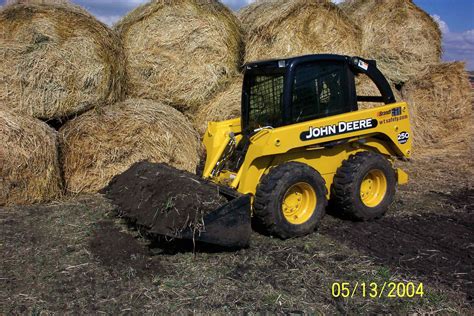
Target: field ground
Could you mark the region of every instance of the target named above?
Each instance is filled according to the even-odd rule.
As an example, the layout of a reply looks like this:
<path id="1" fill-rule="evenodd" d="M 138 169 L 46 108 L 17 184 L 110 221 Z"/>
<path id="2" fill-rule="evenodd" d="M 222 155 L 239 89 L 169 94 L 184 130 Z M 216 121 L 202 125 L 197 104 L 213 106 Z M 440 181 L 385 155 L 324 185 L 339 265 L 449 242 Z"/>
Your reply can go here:
<path id="1" fill-rule="evenodd" d="M 56 312 L 109 313 L 198 312 L 313 312 L 351 314 L 434 312 L 460 314 L 474 314 L 473 302 L 474 206 L 472 147 L 469 151 L 463 141 L 448 149 L 436 149 L 402 165 L 412 176 L 411 184 L 399 189 L 396 201 L 384 219 L 370 223 L 352 223 L 327 215 L 317 233 L 303 238 L 283 241 L 253 233 L 251 247 L 237 252 L 183 251 L 164 250 L 146 240 L 116 217 L 112 206 L 100 195 L 80 196 L 43 206 L 0 208 L 0 252 L 2 259 L 0 268 L 0 314 L 46 314 Z M 365 282 L 382 284 L 387 281 L 424 283 L 423 298 L 362 298 L 360 293 L 346 299 L 331 297 L 331 285 L 335 282 Z"/>

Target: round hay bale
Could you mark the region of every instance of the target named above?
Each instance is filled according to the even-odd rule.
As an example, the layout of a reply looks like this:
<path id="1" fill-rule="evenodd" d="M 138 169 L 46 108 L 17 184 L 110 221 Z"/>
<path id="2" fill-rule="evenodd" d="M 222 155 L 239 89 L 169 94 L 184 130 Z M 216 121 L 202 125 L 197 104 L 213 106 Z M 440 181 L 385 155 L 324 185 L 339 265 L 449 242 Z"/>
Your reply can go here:
<path id="1" fill-rule="evenodd" d="M 133 97 L 152 99 L 169 103 L 181 111 L 194 110 L 203 102 L 211 98 L 214 91 L 236 73 L 241 62 L 242 46 L 241 30 L 237 19 L 229 9 L 216 0 L 155 0 L 137 8 L 115 25 L 123 41 L 127 58 L 127 70 L 129 78 L 128 94 Z"/>
<path id="2" fill-rule="evenodd" d="M 358 24 L 362 31 L 362 48 L 364 56 L 376 60 L 383 73 L 395 83 L 402 83 L 417 75 L 426 65 L 439 62 L 441 57 L 441 32 L 436 22 L 425 12 L 419 8 L 410 0 L 386 0 L 382 3 L 377 0 L 349 0 L 341 4 L 341 8 Z"/>
<path id="3" fill-rule="evenodd" d="M 355 77 L 356 85 L 356 89 L 357 95 L 362 96 L 381 96 L 381 94 L 374 82 L 369 78 L 365 75 L 359 75 Z M 383 101 L 379 103 L 377 102 L 358 102 L 358 106 L 360 110 L 368 109 L 384 105 Z M 402 98 L 401 94 L 397 88 L 387 79 L 391 87 L 397 102 L 401 102 Z"/>
<path id="4" fill-rule="evenodd" d="M 260 15 L 266 14 L 266 10 L 272 7 L 272 0 L 257 0 L 246 6 L 242 8 L 238 11 L 237 16 L 241 22 L 244 30 L 247 30 L 253 25 Z"/>
<path id="5" fill-rule="evenodd" d="M 45 120 L 66 118 L 94 107 L 110 103 L 122 98 L 122 88 L 124 77 L 123 52 L 118 37 L 110 30 L 80 7 L 64 5 L 14 4 L 5 7 L 0 10 L 0 69 L 0 100 L 15 110 Z"/>
<path id="6" fill-rule="evenodd" d="M 308 54 L 328 53 L 350 55 L 359 55 L 361 51 L 361 41 L 359 29 L 337 6 L 327 0 L 277 0 L 273 1 L 260 2 L 243 9 L 240 15 L 247 34 L 245 62 L 266 59 L 287 57 Z"/>
<path id="7" fill-rule="evenodd" d="M 454 62 L 452 63 L 445 63 L 428 66 L 423 70 L 421 74 L 404 85 L 402 89 L 402 94 L 405 100 L 409 103 L 411 111 L 412 127 L 414 134 L 415 145 L 419 147 L 428 147 L 432 144 L 441 143 L 454 133 L 458 133 L 472 125 L 472 103 L 471 88 L 467 73 L 463 62 Z"/>
<path id="8" fill-rule="evenodd" d="M 198 136 L 187 119 L 181 113 L 169 106 L 149 100 L 130 99 L 99 111 L 92 110 L 66 123 L 60 130 L 61 155 L 64 175 L 67 191 L 74 193 L 85 192 L 96 192 L 107 185 L 113 177 L 126 171 L 132 164 L 143 160 L 166 163 L 183 170 L 194 172 L 199 160 L 200 146 Z"/>
<path id="9" fill-rule="evenodd" d="M 194 125 L 201 136 L 205 133 L 209 122 L 218 122 L 237 118 L 241 116 L 241 103 L 243 79 L 241 75 L 232 80 L 232 82 L 215 96 L 211 101 L 207 103 L 199 109 L 194 117 Z"/>
<path id="10" fill-rule="evenodd" d="M 20 204 L 19 205 L 49 202 L 61 196 L 62 186 L 58 157 L 57 140 L 56 132 L 45 123 L 30 117 L 17 114 L 3 107 L 0 111 L 0 206 Z"/>

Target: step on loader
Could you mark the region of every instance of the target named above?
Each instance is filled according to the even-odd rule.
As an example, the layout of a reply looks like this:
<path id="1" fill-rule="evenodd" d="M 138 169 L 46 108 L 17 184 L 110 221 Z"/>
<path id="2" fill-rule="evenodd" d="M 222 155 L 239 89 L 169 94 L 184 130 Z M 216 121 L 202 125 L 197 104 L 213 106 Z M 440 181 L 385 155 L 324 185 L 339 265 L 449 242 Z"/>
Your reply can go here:
<path id="1" fill-rule="evenodd" d="M 153 222 L 141 225 L 156 235 L 200 241 L 207 243 L 236 248 L 248 246 L 251 232 L 251 218 L 270 234 L 283 239 L 301 236 L 312 233 L 321 221 L 329 201 L 334 211 L 355 220 L 368 221 L 383 217 L 393 200 L 397 186 L 408 182 L 408 174 L 394 166 L 394 161 L 410 158 L 412 142 L 408 105 L 404 102 L 397 102 L 389 84 L 377 67 L 375 61 L 354 57 L 335 55 L 309 55 L 291 58 L 256 62 L 246 64 L 242 90 L 242 115 L 238 119 L 210 123 L 203 138 L 206 154 L 198 171 L 199 179 L 194 175 L 187 175 L 204 186 L 214 187 L 227 200 L 214 211 L 200 214 L 198 209 L 175 209 L 184 220 L 176 225 L 180 229 L 156 229 L 164 212 L 160 205 L 127 212 L 124 216 L 136 222 L 136 215 L 145 212 L 154 213 Z M 368 76 L 380 91 L 380 96 L 362 96 L 357 94 L 355 80 L 356 76 Z M 358 102 L 377 102 L 385 105 L 363 110 L 358 109 Z M 110 192 L 118 185 L 123 186 L 119 175 L 104 192 Z M 150 198 L 168 194 L 164 191 L 150 194 Z M 154 179 L 148 181 L 161 181 L 159 171 Z M 134 182 L 143 181 L 137 173 Z M 107 194 L 116 203 L 117 196 Z M 137 196 L 128 196 L 130 202 Z"/>

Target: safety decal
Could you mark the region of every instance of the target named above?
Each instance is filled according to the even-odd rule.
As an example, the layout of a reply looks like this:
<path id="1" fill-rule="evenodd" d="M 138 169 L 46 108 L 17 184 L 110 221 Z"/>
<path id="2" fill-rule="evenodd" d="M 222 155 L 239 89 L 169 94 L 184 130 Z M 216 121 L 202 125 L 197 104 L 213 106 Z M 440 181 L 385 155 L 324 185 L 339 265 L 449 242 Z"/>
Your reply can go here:
<path id="1" fill-rule="evenodd" d="M 358 67 L 362 69 L 367 71 L 369 66 L 369 64 L 361 60 L 359 60 L 358 65 Z"/>
<path id="2" fill-rule="evenodd" d="M 377 115 L 379 117 L 391 115 L 393 117 L 401 116 L 405 111 L 406 110 L 401 108 L 403 107 L 397 107 L 389 110 L 383 111 L 378 112 Z"/>

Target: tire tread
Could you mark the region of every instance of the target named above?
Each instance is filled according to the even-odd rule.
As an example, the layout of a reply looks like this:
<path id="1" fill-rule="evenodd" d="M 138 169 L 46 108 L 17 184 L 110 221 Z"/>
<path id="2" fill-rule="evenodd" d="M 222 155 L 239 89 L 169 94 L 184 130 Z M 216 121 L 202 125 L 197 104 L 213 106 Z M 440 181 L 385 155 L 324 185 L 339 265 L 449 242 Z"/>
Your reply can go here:
<path id="1" fill-rule="evenodd" d="M 294 237 L 280 227 L 274 218 L 273 211 L 269 209 L 270 201 L 276 197 L 273 194 L 278 186 L 286 179 L 296 174 L 315 173 L 319 178 L 318 180 L 324 188 L 324 196 L 327 196 L 327 190 L 324 179 L 312 168 L 306 164 L 295 162 L 288 162 L 272 168 L 267 175 L 263 176 L 259 185 L 258 184 L 254 205 L 256 218 L 266 231 L 283 239 Z M 325 209 L 328 203 L 326 197 L 323 200 L 323 209 Z"/>
<path id="2" fill-rule="evenodd" d="M 375 216 L 374 218 L 368 218 L 363 209 L 357 207 L 354 202 L 353 197 L 359 194 L 359 190 L 356 177 L 358 170 L 368 163 L 377 163 L 383 166 L 387 164 L 388 162 L 384 156 L 368 151 L 364 151 L 350 156 L 349 159 L 345 160 L 337 171 L 333 183 L 331 190 L 331 202 L 335 204 L 344 217 L 347 217 L 354 220 L 368 220 L 377 219 L 383 216 L 384 212 Z"/>

